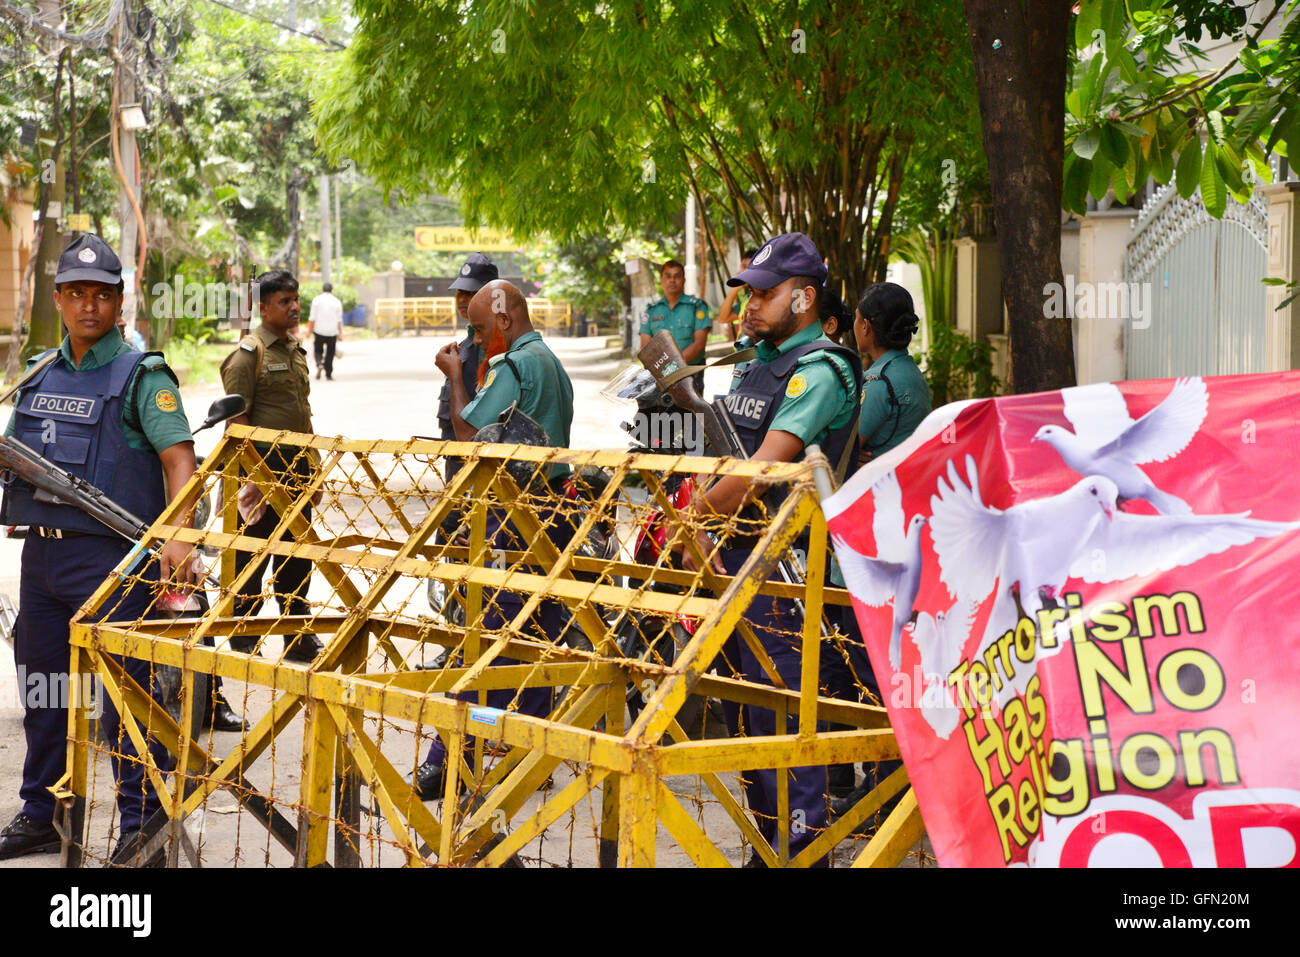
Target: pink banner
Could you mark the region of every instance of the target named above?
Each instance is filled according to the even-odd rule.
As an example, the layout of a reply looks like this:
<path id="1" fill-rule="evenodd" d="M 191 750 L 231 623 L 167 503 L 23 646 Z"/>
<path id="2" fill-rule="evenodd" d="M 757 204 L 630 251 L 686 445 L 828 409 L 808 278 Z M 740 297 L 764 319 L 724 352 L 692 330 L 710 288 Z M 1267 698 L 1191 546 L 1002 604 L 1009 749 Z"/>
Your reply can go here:
<path id="1" fill-rule="evenodd" d="M 935 411 L 908 441 L 854 476 L 825 506 L 833 540 L 933 846 L 946 866 L 1300 866 L 1300 395 L 1300 372 L 1118 383 L 951 405 Z"/>

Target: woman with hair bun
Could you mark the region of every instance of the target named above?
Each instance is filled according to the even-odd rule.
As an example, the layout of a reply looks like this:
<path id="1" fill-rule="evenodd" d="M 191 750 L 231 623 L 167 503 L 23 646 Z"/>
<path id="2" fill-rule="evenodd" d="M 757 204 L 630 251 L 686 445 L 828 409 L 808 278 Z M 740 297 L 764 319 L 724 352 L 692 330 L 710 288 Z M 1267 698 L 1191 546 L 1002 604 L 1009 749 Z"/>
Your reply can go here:
<path id="1" fill-rule="evenodd" d="M 857 306 L 853 328 L 858 350 L 870 364 L 865 372 L 859 421 L 861 444 L 860 462 L 864 463 L 898 445 L 910 435 L 931 410 L 929 385 L 906 349 L 919 325 L 910 294 L 900 285 L 888 281 L 869 285 Z"/>

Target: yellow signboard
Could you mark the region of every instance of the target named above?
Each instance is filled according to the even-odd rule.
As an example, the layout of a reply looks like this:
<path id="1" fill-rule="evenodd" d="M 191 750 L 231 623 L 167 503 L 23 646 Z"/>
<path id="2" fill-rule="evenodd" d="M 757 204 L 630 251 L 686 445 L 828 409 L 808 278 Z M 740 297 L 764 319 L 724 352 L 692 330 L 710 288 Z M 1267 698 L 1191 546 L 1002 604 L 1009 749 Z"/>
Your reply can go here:
<path id="1" fill-rule="evenodd" d="M 504 233 L 496 230 L 484 229 L 472 233 L 465 228 L 452 226 L 424 227 L 416 226 L 415 231 L 415 244 L 417 249 L 437 251 L 511 251 L 520 249 L 520 244 Z"/>

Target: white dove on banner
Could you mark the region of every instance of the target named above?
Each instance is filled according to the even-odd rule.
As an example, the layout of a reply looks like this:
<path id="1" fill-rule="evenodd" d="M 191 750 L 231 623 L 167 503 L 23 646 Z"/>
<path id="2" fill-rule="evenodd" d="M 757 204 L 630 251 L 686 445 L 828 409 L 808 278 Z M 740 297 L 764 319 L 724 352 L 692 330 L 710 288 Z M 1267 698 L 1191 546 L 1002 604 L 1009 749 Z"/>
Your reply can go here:
<path id="1" fill-rule="evenodd" d="M 1139 464 L 1165 461 L 1181 453 L 1193 439 L 1208 413 L 1208 392 L 1201 377 L 1177 379 L 1168 397 L 1136 421 L 1130 417 L 1123 394 L 1111 382 L 1061 390 L 1065 415 L 1076 431 L 1055 425 L 1041 426 L 1031 441 L 1048 443 L 1071 469 L 1083 476 L 1103 475 L 1116 485 L 1121 500 L 1144 498 L 1162 514 L 1181 515 L 1191 513 L 1190 506 L 1183 500 L 1156 487 Z"/>
<path id="2" fill-rule="evenodd" d="M 913 617 L 913 606 L 919 589 L 922 569 L 921 530 L 927 520 L 918 513 L 904 526 L 901 490 L 896 473 L 891 471 L 872 485 L 873 503 L 872 527 L 878 553 L 874 558 L 860 554 L 840 538 L 836 537 L 836 553 L 850 593 L 865 604 L 878 607 L 893 602 L 893 621 L 889 651 L 891 665 L 897 670 L 901 663 L 901 631 Z"/>
<path id="3" fill-rule="evenodd" d="M 919 612 L 912 631 L 912 639 L 919 652 L 923 686 L 919 704 L 922 715 L 939 737 L 946 739 L 958 725 L 962 713 L 947 683 L 948 675 L 961 663 L 963 647 L 968 637 L 977 607 L 977 603 L 959 600 L 955 605 L 932 616 L 927 612 Z"/>
<path id="4" fill-rule="evenodd" d="M 1057 599 L 1069 577 L 1095 583 L 1120 581 L 1188 565 L 1232 547 L 1299 528 L 1300 523 L 1249 519 L 1249 512 L 1219 515 L 1142 515 L 1116 511 L 1118 488 L 1105 476 L 1088 476 L 1064 492 L 1002 510 L 982 503 L 974 458 L 966 456 L 968 485 L 962 482 L 951 459 L 946 480 L 939 479 L 937 495 L 932 496 L 931 532 L 943 582 L 960 598 L 980 603 L 997 587 L 996 601 L 977 655 L 1015 624 L 1021 613 L 1033 620 L 1035 613 Z M 1032 676 L 1032 669 L 1020 669 L 1014 688 L 1009 684 L 999 697 L 1004 699 Z M 1039 657 L 1055 653 L 1069 642 L 1058 641 L 1054 650 L 1039 649 Z"/>

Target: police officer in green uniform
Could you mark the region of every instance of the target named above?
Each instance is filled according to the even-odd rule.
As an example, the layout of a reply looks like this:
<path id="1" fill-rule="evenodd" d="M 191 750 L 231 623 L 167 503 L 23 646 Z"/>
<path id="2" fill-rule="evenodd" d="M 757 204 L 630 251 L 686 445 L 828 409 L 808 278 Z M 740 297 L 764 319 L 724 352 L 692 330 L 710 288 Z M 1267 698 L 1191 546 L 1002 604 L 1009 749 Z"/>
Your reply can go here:
<path id="1" fill-rule="evenodd" d="M 862 370 L 856 353 L 824 337 L 815 302 L 828 272 L 812 241 L 803 233 L 789 233 L 768 240 L 755 255 L 749 268 L 727 281 L 729 285 L 747 284 L 754 290 L 744 316 L 758 341 L 755 357 L 725 400 L 748 456 L 755 461 L 800 461 L 807 445 L 819 444 L 834 468 L 853 471 L 856 440 L 855 422 Z M 800 688 L 802 615 L 793 600 L 756 596 L 745 615 L 788 689 Z M 792 819 L 790 853 L 795 856 L 826 824 L 827 771 L 822 766 L 793 769 L 788 793 Z M 689 512 L 702 516 L 736 514 L 765 489 L 748 478 L 726 476 L 698 495 Z M 773 844 L 777 834 L 777 771 L 761 770 L 745 774 L 745 787 L 761 833 Z M 716 571 L 734 575 L 751 556 L 751 548 L 730 547 L 714 557 Z M 775 714 L 766 708 L 748 707 L 748 727 L 755 736 L 775 734 Z M 741 673 L 753 682 L 769 680 L 746 643 L 736 643 Z M 706 555 L 714 548 L 701 531 L 701 547 Z M 695 565 L 688 552 L 683 557 L 688 568 Z"/>
<path id="2" fill-rule="evenodd" d="M 919 323 L 910 294 L 899 284 L 882 282 L 868 286 L 856 308 L 853 327 L 857 348 L 872 361 L 864 376 L 859 423 L 862 464 L 896 446 L 908 438 L 932 408 L 928 384 L 907 349 Z M 861 688 L 883 702 L 883 695 L 862 645 L 862 634 L 852 608 L 840 608 L 839 629 L 849 637 L 845 645 L 852 671 L 839 654 L 825 657 L 822 679 L 830 695 L 855 700 Z M 860 785 L 831 802 L 834 817 L 847 812 L 902 764 L 892 760 L 863 764 L 864 780 Z M 877 817 L 888 813 L 896 797 L 883 806 Z"/>
<path id="3" fill-rule="evenodd" d="M 904 441 L 931 411 L 931 399 L 928 383 L 907 350 L 919 323 L 910 294 L 900 285 L 888 282 L 871 284 L 864 293 L 855 312 L 854 329 L 859 351 L 872 360 L 864 378 L 859 425 L 864 460 L 880 455 Z"/>
<path id="4" fill-rule="evenodd" d="M 455 308 L 460 319 L 468 324 L 468 308 L 473 295 L 486 283 L 498 278 L 498 267 L 482 252 L 474 252 L 466 259 L 450 288 L 455 294 Z M 486 345 L 480 346 L 475 343 L 475 335 L 472 327 L 459 345 L 460 368 L 458 373 L 470 399 L 476 394 L 478 385 L 477 373 L 486 353 Z M 451 419 L 450 386 L 451 376 L 444 382 L 439 397 L 438 421 L 440 439 L 449 440 L 456 438 Z M 458 461 L 448 463 L 446 478 L 450 478 L 461 465 Z"/>
<path id="5" fill-rule="evenodd" d="M 525 298 L 514 285 L 500 279 L 486 283 L 470 301 L 469 318 L 475 342 L 485 346 L 497 332 L 507 345 L 506 352 L 489 359 L 489 369 L 482 386 L 471 399 L 456 372 L 460 361 L 458 344 L 452 343 L 440 350 L 435 361 L 451 383 L 451 418 L 457 440 L 472 441 L 480 429 L 495 422 L 513 404 L 542 427 L 551 446 L 568 449 L 573 416 L 573 387 L 565 369 L 532 326 Z M 440 739 L 434 741 L 425 761 L 415 770 L 413 785 L 424 801 L 441 797 L 447 749 Z M 517 697 L 519 712 L 539 717 L 549 714 L 553 703 L 550 687 L 488 692 L 488 705 L 504 708 Z M 522 610 L 524 598 L 518 594 L 502 590 L 492 594 L 485 592 L 484 629 L 504 628 Z M 546 599 L 525 625 L 525 637 L 543 641 L 554 641 L 564 629 L 563 613 L 558 603 Z M 527 550 L 526 541 L 494 510 L 489 510 L 487 535 L 492 549 Z M 562 518 L 552 522 L 543 514 L 548 536 L 562 550 L 572 533 L 572 527 Z M 552 495 L 563 495 L 568 465 L 550 465 L 548 479 Z M 497 664 L 514 664 L 512 659 L 499 658 Z"/>
<path id="6" fill-rule="evenodd" d="M 179 396 L 178 383 L 160 353 L 131 350 L 117 329 L 124 291 L 119 258 L 101 238 L 88 233 L 73 241 L 61 255 L 55 277 L 54 299 L 67 331 L 53 360 L 29 374 L 6 431 L 57 465 L 96 486 L 115 502 L 146 521 L 153 522 L 196 470 L 193 440 Z M 22 553 L 19 612 L 14 629 L 14 653 L 24 692 L 26 753 L 21 786 L 22 810 L 0 834 L 0 860 L 58 849 L 60 841 L 51 824 L 56 804 L 50 789 L 66 770 L 67 701 L 25 695 L 32 687 L 68 688 L 69 620 L 126 556 L 131 544 L 77 508 L 51 500 L 25 482 L 11 477 L 5 488 L 2 516 L 4 522 L 31 526 Z M 140 850 L 142 826 L 161 806 L 111 701 L 103 699 L 102 729 L 114 748 L 113 765 L 117 789 L 119 839 L 111 862 L 124 864 Z M 144 581 L 194 582 L 193 547 L 173 540 L 162 546 L 158 560 L 136 568 Z M 108 597 L 97 617 L 121 621 L 159 617 L 151 587 L 122 587 Z M 151 687 L 149 662 L 113 657 L 143 688 Z M 164 771 L 170 766 L 166 750 L 151 741 L 154 760 Z"/>
<path id="7" fill-rule="evenodd" d="M 640 329 L 640 348 L 644 348 L 651 338 L 663 328 L 669 331 L 687 363 L 692 364 L 703 357 L 711 324 L 708 307 L 704 300 L 683 293 L 685 283 L 684 268 L 677 260 L 669 260 L 661 267 L 661 284 L 664 295 L 648 307 Z M 703 377 L 701 372 L 696 379 L 697 391 L 703 392 Z"/>
<path id="8" fill-rule="evenodd" d="M 309 402 L 310 376 L 305 352 L 294 335 L 300 320 L 297 280 L 285 270 L 265 272 L 257 281 L 262 323 L 224 360 L 221 371 L 225 392 L 244 396 L 247 411 L 229 422 L 263 428 L 314 433 Z M 306 597 L 312 569 L 309 558 L 270 556 L 273 567 L 272 586 L 282 615 L 310 615 Z M 254 444 L 277 479 L 288 487 L 290 493 L 311 481 L 317 461 L 314 451 L 294 446 Z M 254 506 L 255 520 L 244 530 L 246 535 L 265 538 L 271 536 L 281 517 L 272 508 L 256 509 L 260 494 L 251 481 L 240 494 L 244 501 Z M 235 604 L 236 615 L 255 615 L 261 604 L 262 579 L 268 562 L 265 557 L 242 587 Z M 323 648 L 315 634 L 304 633 L 286 637 L 285 658 L 296 662 L 311 663 Z M 246 653 L 256 653 L 257 637 L 232 637 L 231 648 Z M 236 552 L 236 574 L 253 560 L 252 552 Z M 310 504 L 303 511 L 303 517 L 310 519 Z M 319 502 L 318 492 L 312 504 Z"/>

